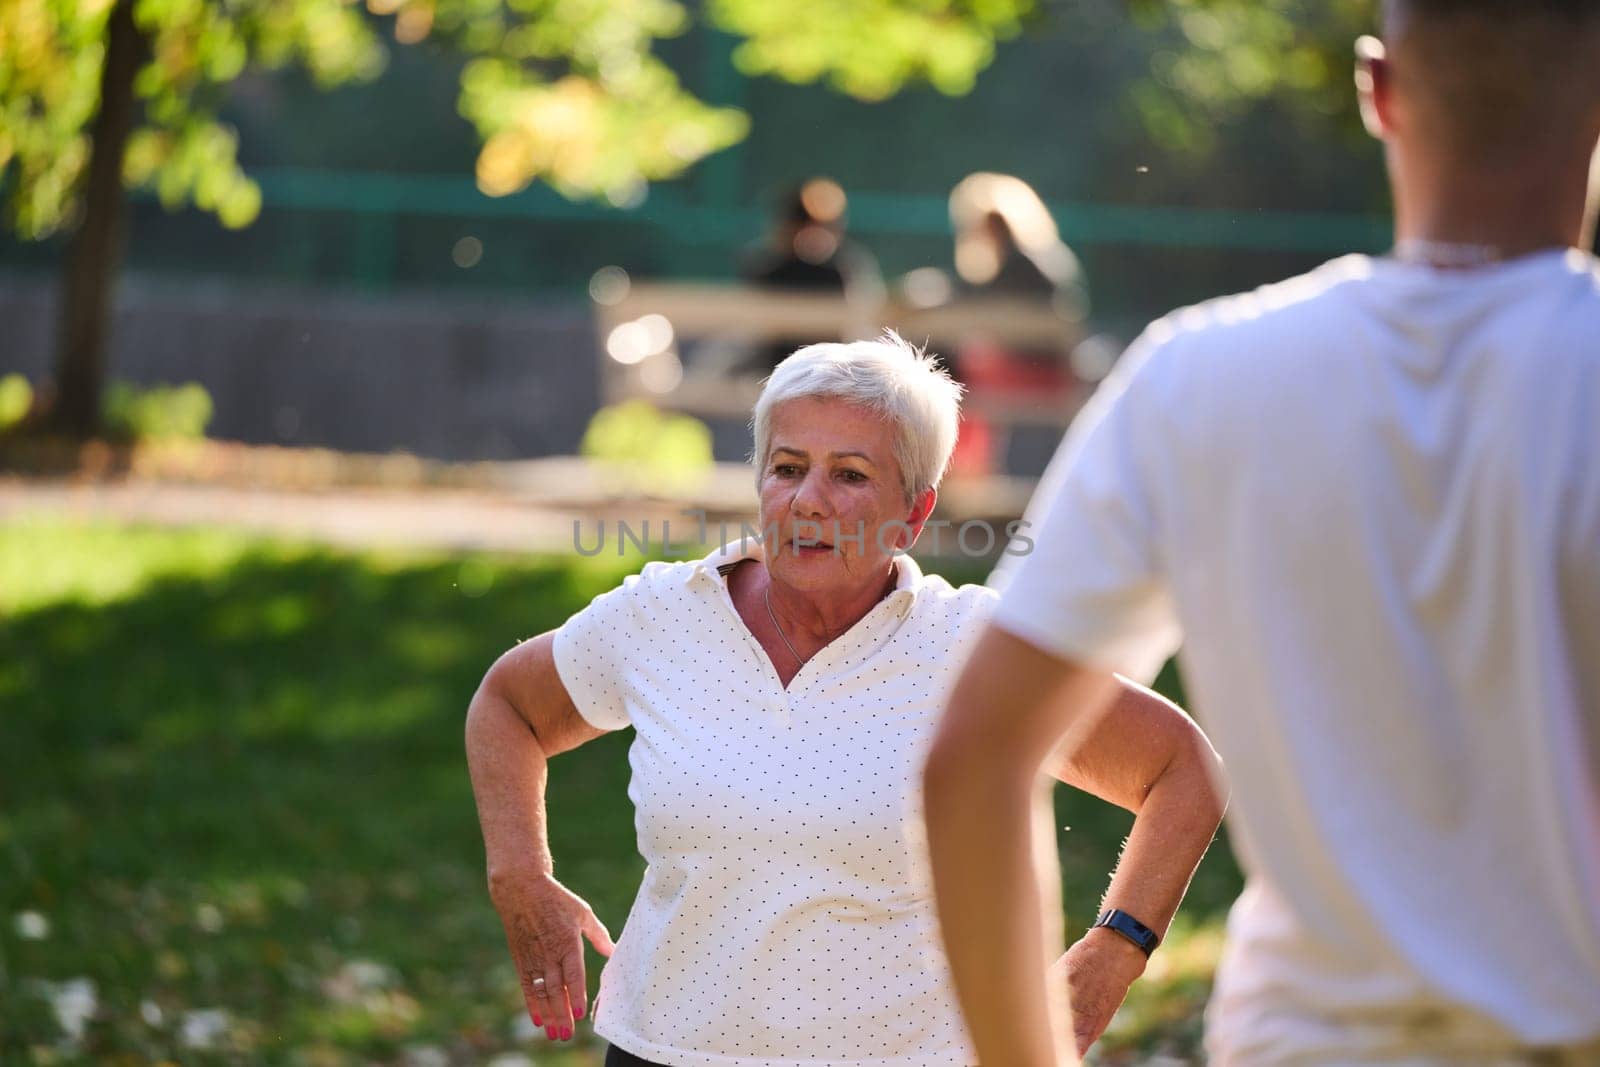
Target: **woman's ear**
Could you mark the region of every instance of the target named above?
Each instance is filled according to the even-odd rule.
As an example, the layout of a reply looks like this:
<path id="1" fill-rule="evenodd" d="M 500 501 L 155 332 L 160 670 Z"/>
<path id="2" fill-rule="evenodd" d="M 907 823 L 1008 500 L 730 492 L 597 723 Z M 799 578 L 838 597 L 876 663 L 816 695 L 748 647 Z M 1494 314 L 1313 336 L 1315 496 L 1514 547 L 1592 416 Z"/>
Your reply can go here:
<path id="1" fill-rule="evenodd" d="M 1363 123 L 1370 135 L 1384 141 L 1390 128 L 1390 93 L 1392 82 L 1392 74 L 1383 42 L 1374 36 L 1364 35 L 1356 41 L 1355 83 Z"/>
<path id="2" fill-rule="evenodd" d="M 937 503 L 937 490 L 929 487 L 913 501 L 911 509 L 905 521 L 910 530 L 909 540 L 902 550 L 909 550 L 918 538 Z"/>

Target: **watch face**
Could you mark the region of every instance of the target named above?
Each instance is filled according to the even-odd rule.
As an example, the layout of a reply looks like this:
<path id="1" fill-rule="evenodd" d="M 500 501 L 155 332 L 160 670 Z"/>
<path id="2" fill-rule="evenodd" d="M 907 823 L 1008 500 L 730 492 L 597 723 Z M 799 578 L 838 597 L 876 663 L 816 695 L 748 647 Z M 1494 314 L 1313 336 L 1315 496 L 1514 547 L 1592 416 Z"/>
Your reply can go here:
<path id="1" fill-rule="evenodd" d="M 1102 913 L 1093 926 L 1109 928 L 1124 937 L 1149 956 L 1160 942 L 1160 938 L 1151 930 L 1126 913 L 1113 909 Z"/>

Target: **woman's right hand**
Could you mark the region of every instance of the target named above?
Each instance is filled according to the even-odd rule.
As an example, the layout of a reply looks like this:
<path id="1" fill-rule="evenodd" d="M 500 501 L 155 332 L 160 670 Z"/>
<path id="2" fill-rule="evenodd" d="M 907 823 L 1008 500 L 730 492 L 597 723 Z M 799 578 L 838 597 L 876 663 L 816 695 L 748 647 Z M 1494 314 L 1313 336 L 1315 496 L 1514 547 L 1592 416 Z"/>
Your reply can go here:
<path id="1" fill-rule="evenodd" d="M 560 884 L 552 875 L 539 872 L 490 876 L 490 896 L 503 924 L 530 1018 L 553 1040 L 571 1040 L 576 1019 L 582 1019 L 587 1011 L 587 991 L 582 938 L 586 937 L 600 955 L 610 957 L 615 946 L 608 932 L 587 903 Z"/>

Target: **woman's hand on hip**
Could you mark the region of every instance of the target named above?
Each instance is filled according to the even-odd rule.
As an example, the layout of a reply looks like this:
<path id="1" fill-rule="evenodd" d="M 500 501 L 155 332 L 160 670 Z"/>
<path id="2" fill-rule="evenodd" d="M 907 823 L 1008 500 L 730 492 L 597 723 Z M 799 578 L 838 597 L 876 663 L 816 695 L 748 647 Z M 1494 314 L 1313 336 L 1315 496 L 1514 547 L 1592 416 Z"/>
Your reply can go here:
<path id="1" fill-rule="evenodd" d="M 1067 983 L 1073 1029 L 1078 1053 L 1081 1057 L 1104 1032 L 1122 1003 L 1133 981 L 1142 975 L 1147 961 L 1141 951 L 1116 933 L 1102 929 L 1092 929 L 1074 944 L 1051 968 L 1052 981 L 1063 980 Z"/>
<path id="2" fill-rule="evenodd" d="M 587 1013 L 587 988 L 582 940 L 585 936 L 601 955 L 609 957 L 614 949 L 612 938 L 587 903 L 546 873 L 530 872 L 525 875 L 491 878 L 490 895 L 503 924 L 530 1017 L 553 1040 L 571 1039 L 575 1021 Z"/>

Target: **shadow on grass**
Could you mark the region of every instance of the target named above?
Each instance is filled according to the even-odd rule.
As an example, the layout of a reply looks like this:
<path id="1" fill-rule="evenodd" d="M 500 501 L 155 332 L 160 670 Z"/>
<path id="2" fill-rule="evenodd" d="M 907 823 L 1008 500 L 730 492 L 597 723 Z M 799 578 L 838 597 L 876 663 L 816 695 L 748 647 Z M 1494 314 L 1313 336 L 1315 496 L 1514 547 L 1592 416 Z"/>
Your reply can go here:
<path id="1" fill-rule="evenodd" d="M 6 722 L 0 774 L 0 1059 L 55 1042 L 57 1025 L 29 980 L 91 979 L 100 1005 L 82 1042 L 85 1054 L 162 1052 L 180 1038 L 185 1012 L 221 1006 L 233 1016 L 232 1054 L 326 1047 L 383 1058 L 401 1042 L 433 1041 L 465 1058 L 508 1046 L 519 1005 L 497 922 L 483 891 L 482 857 L 462 748 L 463 711 L 485 667 L 516 640 L 553 626 L 616 579 L 616 572 L 560 560 L 422 559 L 407 562 L 265 545 L 202 577 L 168 573 L 107 604 L 61 599 L 0 622 L 0 700 Z M 553 844 L 564 878 L 619 927 L 642 868 L 633 852 L 624 737 L 609 737 L 561 759 L 552 767 Z M 45 916 L 52 929 L 44 940 L 22 940 L 10 917 L 30 910 Z"/>
<path id="2" fill-rule="evenodd" d="M 455 1063 L 531 1044 L 516 1028 L 521 1005 L 497 920 L 483 890 L 482 855 L 462 748 L 463 711 L 485 667 L 515 641 L 557 625 L 627 570 L 625 561 L 349 554 L 267 541 L 220 550 L 201 532 L 127 530 L 112 540 L 65 525 L 49 538 L 50 553 L 80 569 L 81 591 L 41 597 L 0 621 L 0 921 L 0 1061 L 29 1060 L 50 1047 L 66 1059 L 182 1058 L 261 1062 L 395 1061 L 425 1045 Z M 626 794 L 628 736 L 611 735 L 551 763 L 551 839 L 560 876 L 619 933 L 641 872 Z M 1129 820 L 1122 812 L 1062 791 L 1063 857 L 1070 920 L 1078 928 L 1089 920 Z M 1191 893 L 1191 915 L 1213 917 L 1235 894 L 1238 875 L 1218 848 Z M 79 1040 L 61 1042 L 60 983 L 75 977 L 93 982 L 95 1004 Z M 139 571 L 141 553 L 167 561 L 113 596 L 93 596 L 96 573 Z M 12 918 L 32 911 L 50 926 L 44 938 Z M 220 1011 L 227 1022 L 207 1038 L 204 1013 Z M 214 561 L 190 574 L 181 561 L 189 552 Z"/>

